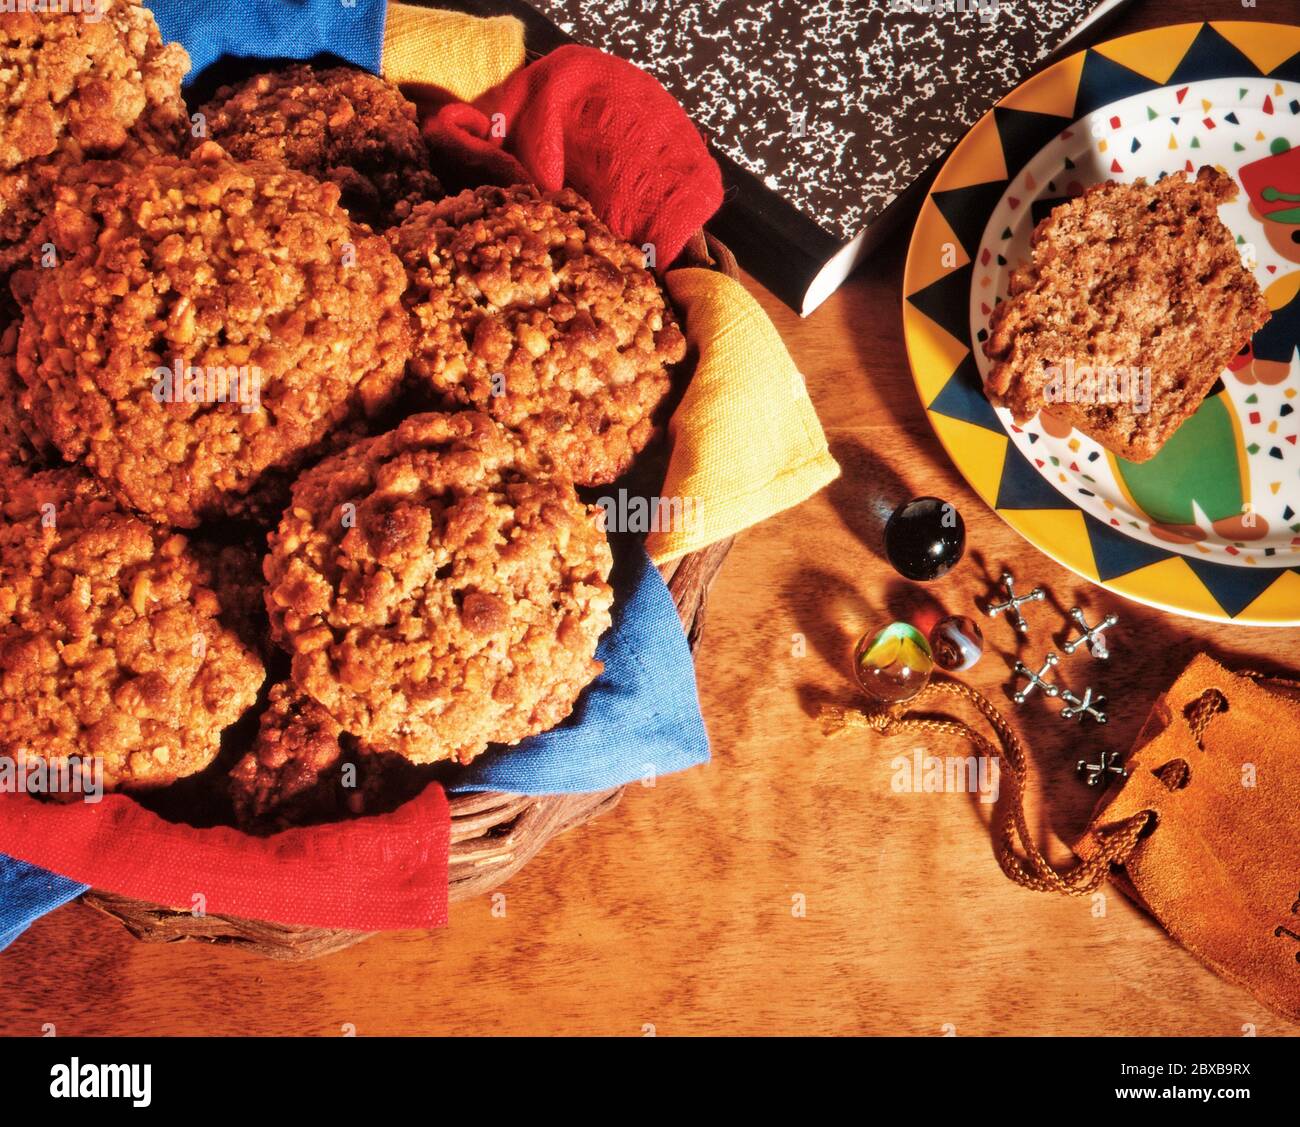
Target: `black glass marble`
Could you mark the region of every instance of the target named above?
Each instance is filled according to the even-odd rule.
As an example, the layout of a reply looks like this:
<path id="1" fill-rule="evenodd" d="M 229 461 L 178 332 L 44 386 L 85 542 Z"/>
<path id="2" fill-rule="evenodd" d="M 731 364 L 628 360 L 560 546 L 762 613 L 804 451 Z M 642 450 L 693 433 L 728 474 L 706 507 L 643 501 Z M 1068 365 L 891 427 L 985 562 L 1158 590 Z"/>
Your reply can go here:
<path id="1" fill-rule="evenodd" d="M 885 549 L 888 560 L 899 573 L 911 580 L 930 581 L 940 578 L 959 562 L 965 551 L 965 533 L 964 522 L 954 506 L 935 497 L 920 497 L 897 508 L 886 523 L 884 534 Z"/>

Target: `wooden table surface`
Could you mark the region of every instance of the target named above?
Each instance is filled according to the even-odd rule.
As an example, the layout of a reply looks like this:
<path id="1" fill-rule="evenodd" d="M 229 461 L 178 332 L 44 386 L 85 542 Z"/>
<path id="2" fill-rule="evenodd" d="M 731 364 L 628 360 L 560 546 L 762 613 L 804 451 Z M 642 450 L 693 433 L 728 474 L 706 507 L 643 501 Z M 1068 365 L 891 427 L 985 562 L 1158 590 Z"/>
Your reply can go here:
<path id="1" fill-rule="evenodd" d="M 504 916 L 485 898 L 455 905 L 445 931 L 386 935 L 311 964 L 283 965 L 222 947 L 139 944 L 113 921 L 73 904 L 38 922 L 0 958 L 0 1033 L 37 1034 L 50 1022 L 60 1034 L 339 1034 L 348 1023 L 360 1034 L 583 1034 L 824 1033 L 941 1034 L 1180 1034 L 1300 1033 L 1241 990 L 1217 979 L 1117 892 L 1099 919 L 1091 901 L 1027 892 L 1007 881 L 993 858 L 985 808 L 964 794 L 894 794 L 889 761 L 918 742 L 865 735 L 823 739 L 813 718 L 820 701 L 849 699 L 848 650 L 862 630 L 907 615 L 926 597 L 968 614 L 1002 564 L 1064 601 L 1123 615 L 1104 685 L 1113 702 L 1111 725 L 1085 746 L 1127 749 L 1152 701 L 1198 650 L 1239 665 L 1300 665 L 1297 633 L 1214 625 L 1158 614 L 1091 587 L 1033 550 L 981 503 L 947 461 L 914 394 L 901 340 L 900 299 L 905 230 L 806 322 L 751 283 L 803 370 L 844 476 L 818 498 L 741 536 L 713 593 L 699 664 L 702 703 L 715 748 L 710 766 L 631 789 L 614 813 L 555 841 L 507 886 Z M 923 591 L 898 577 L 879 555 L 880 513 L 920 493 L 950 498 L 964 515 L 971 549 L 960 568 Z M 1033 750 L 1032 826 L 1062 863 L 1096 796 L 1073 776 L 1080 732 L 1038 708 L 1015 720 Z M 1138 0 L 1113 33 L 1189 19 L 1295 19 L 1295 0 L 1259 0 L 1255 7 L 1187 0 Z M 991 653 L 969 679 L 997 701 L 1008 678 L 1003 655 Z M 1055 616 L 1038 612 L 1030 652 L 1046 649 Z M 1008 629 L 987 631 L 1004 656 Z"/>

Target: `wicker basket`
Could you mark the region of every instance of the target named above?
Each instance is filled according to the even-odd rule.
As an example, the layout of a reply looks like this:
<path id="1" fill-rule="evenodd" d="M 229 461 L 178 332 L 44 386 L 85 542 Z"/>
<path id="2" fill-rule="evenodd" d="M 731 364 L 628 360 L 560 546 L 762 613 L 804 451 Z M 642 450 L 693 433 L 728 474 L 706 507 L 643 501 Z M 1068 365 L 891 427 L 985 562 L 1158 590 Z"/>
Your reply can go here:
<path id="1" fill-rule="evenodd" d="M 553 838 L 611 810 L 621 798 L 622 788 L 593 794 L 532 796 L 488 792 L 450 797 L 451 839 L 449 862 L 449 897 L 452 902 L 486 894 L 504 884 Z M 237 945 L 276 960 L 311 959 L 356 944 L 371 933 L 288 925 L 217 915 L 197 917 L 188 911 L 171 909 L 100 890 L 90 890 L 81 901 L 121 922 L 136 938 L 150 942 L 201 941 Z M 708 592 L 732 544 L 728 539 L 661 568 L 694 652 L 700 638 Z M 680 264 L 711 268 L 733 277 L 739 276 L 731 251 L 710 235 L 698 231 L 682 253 Z"/>

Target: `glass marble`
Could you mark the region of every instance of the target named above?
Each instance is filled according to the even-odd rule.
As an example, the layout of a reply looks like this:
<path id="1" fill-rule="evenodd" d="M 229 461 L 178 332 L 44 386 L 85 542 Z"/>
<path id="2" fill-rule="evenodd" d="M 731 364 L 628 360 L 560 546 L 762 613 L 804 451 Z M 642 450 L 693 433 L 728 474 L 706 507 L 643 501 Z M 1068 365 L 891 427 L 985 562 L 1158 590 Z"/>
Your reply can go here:
<path id="1" fill-rule="evenodd" d="M 970 669 L 981 659 L 984 645 L 982 632 L 978 624 L 970 616 L 954 615 L 943 618 L 935 624 L 929 635 L 929 642 L 935 663 L 945 670 L 956 672 Z"/>
<path id="2" fill-rule="evenodd" d="M 928 683 L 934 664 L 929 644 L 923 634 L 910 624 L 896 622 L 873 634 L 865 634 L 857 643 L 854 653 L 854 668 L 857 681 L 864 693 L 876 700 L 894 703 L 906 701 L 917 695 Z"/>
<path id="3" fill-rule="evenodd" d="M 954 506 L 935 497 L 920 497 L 900 506 L 887 521 L 884 532 L 884 544 L 888 560 L 899 573 L 911 580 L 930 581 L 942 577 L 962 558 L 965 548 L 965 533 L 964 522 Z"/>

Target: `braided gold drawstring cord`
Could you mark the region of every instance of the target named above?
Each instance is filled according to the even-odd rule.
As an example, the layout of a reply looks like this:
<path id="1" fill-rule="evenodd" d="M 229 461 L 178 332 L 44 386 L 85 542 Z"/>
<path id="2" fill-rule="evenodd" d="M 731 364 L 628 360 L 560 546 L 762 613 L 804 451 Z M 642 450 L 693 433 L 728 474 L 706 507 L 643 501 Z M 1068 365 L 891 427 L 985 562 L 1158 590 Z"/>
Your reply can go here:
<path id="1" fill-rule="evenodd" d="M 1010 789 L 1005 802 L 997 803 L 995 849 L 999 864 L 1009 878 L 1028 889 L 1081 896 L 1092 892 L 1105 880 L 1112 864 L 1124 865 L 1152 816 L 1149 811 L 1140 812 L 1106 831 L 1093 831 L 1098 851 L 1065 873 L 1057 872 L 1034 844 L 1024 815 L 1024 799 L 1029 773 L 1024 746 L 994 706 L 981 694 L 963 683 L 945 679 L 932 681 L 908 706 L 861 708 L 824 705 L 819 716 L 826 735 L 852 729 L 868 729 L 885 734 L 924 732 L 966 739 L 984 756 L 997 759 Z M 917 708 L 942 696 L 964 700 L 982 714 L 999 739 L 997 745 L 962 721 L 913 715 Z"/>

